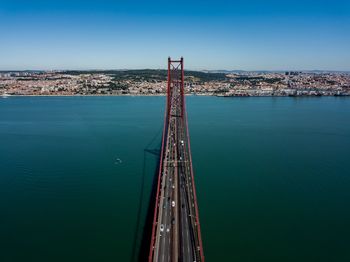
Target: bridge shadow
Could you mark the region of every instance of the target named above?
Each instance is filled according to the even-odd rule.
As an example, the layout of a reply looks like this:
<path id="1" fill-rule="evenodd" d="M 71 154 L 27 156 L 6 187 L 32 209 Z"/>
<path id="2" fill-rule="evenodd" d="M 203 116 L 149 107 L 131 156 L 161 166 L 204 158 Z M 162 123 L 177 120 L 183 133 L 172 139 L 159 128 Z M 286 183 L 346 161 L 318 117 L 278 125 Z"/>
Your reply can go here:
<path id="1" fill-rule="evenodd" d="M 152 234 L 152 227 L 155 204 L 156 193 L 158 176 L 159 167 L 160 151 L 160 144 L 162 132 L 162 127 L 147 145 L 144 150 L 143 155 L 143 163 L 141 185 L 138 208 L 136 227 L 134 235 L 134 240 L 132 250 L 131 262 L 140 261 L 147 261 L 148 259 L 150 245 Z M 147 179 L 152 175 L 151 192 L 146 197 L 145 195 Z M 156 164 L 156 168 L 152 170 L 147 169 L 147 164 Z M 155 147 L 151 146 L 158 140 L 158 145 Z M 146 208 L 146 214 L 144 217 L 144 210 Z"/>
<path id="2" fill-rule="evenodd" d="M 147 153 L 152 154 L 158 157 L 159 158 L 160 153 L 160 149 L 145 149 L 144 152 Z"/>

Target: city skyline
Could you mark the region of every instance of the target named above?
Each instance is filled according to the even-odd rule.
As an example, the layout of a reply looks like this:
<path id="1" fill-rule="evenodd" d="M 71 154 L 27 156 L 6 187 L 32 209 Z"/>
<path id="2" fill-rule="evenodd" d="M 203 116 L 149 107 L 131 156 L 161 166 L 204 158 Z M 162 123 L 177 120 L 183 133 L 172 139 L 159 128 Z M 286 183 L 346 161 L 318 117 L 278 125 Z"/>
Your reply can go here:
<path id="1" fill-rule="evenodd" d="M 345 1 L 319 1 L 316 6 L 312 1 L 266 1 L 251 1 L 247 4 L 243 1 L 213 1 L 164 3 L 160 1 L 123 3 L 108 1 L 75 1 L 71 4 L 67 1 L 55 1 L 48 3 L 36 0 L 31 3 L 24 1 L 3 1 L 0 5 L 0 29 L 2 33 L 0 44 L 0 70 L 49 70 L 72 69 L 84 70 L 95 69 L 121 69 L 164 68 L 164 61 L 168 56 L 177 57 L 184 56 L 186 68 L 190 70 L 299 70 L 323 70 L 350 71 L 350 35 L 350 4 Z"/>

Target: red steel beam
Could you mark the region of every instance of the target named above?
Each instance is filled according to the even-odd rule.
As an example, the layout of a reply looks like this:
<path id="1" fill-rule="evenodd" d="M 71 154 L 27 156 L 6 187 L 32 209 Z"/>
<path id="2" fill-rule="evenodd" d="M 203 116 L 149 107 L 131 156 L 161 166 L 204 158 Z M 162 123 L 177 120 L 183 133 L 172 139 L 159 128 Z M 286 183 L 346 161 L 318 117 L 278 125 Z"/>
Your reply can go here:
<path id="1" fill-rule="evenodd" d="M 171 73 L 170 75 L 171 69 L 171 59 L 172 58 L 168 57 L 168 69 L 167 86 L 167 114 L 168 118 L 170 114 L 171 103 L 170 96 L 171 80 Z"/>
<path id="2" fill-rule="evenodd" d="M 164 113 L 164 121 L 162 138 L 162 142 L 160 158 L 160 162 L 158 175 L 157 186 L 156 201 L 154 211 L 154 216 L 152 228 L 152 234 L 151 239 L 149 257 L 147 261 L 152 262 L 154 253 L 155 235 L 155 231 L 157 223 L 157 219 L 159 207 L 159 201 L 160 187 L 163 167 L 164 145 L 164 141 L 166 140 L 166 136 L 168 132 L 168 120 L 170 115 L 171 103 L 171 80 L 172 82 L 171 74 L 171 70 L 172 62 L 173 62 L 169 56 L 168 58 L 168 64 L 167 87 L 167 94 L 166 109 Z"/>
<path id="3" fill-rule="evenodd" d="M 192 161 L 191 150 L 189 132 L 188 123 L 187 119 L 188 121 L 187 111 L 185 111 L 186 117 L 186 122 L 185 120 L 186 126 L 186 131 L 188 147 L 189 155 L 189 159 L 191 171 L 192 185 L 193 192 L 194 196 L 195 203 L 196 221 L 198 228 L 198 236 L 200 248 L 201 261 L 205 261 L 204 255 L 203 248 L 201 233 L 201 229 L 199 219 L 199 213 L 197 201 L 197 197 L 195 185 L 193 168 Z M 184 103 L 184 108 L 186 109 L 185 105 Z"/>
<path id="4" fill-rule="evenodd" d="M 155 235 L 155 230 L 157 222 L 158 211 L 159 203 L 160 183 L 162 175 L 163 164 L 164 146 L 164 142 L 166 138 L 167 131 L 168 125 L 167 127 L 168 118 L 168 114 L 167 110 L 165 110 L 164 115 L 164 121 L 162 138 L 162 142 L 160 160 L 159 171 L 158 176 L 157 187 L 156 200 L 154 212 L 154 216 L 152 228 L 152 235 L 150 247 L 149 258 L 149 262 L 153 260 L 154 249 Z"/>

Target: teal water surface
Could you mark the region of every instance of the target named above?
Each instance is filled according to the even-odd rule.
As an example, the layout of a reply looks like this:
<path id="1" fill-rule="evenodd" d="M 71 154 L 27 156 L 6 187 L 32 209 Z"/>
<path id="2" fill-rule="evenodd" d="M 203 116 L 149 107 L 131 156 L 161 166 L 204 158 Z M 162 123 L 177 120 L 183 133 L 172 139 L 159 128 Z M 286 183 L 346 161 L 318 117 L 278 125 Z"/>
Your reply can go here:
<path id="1" fill-rule="evenodd" d="M 350 142 L 350 98 L 223 98 L 194 96 L 187 99 L 193 159 L 206 261 L 350 261 L 350 179 L 349 164 Z M 158 158 L 149 152 L 159 148 L 163 123 L 164 97 L 11 97 L 0 101 L 0 261 L 134 261 L 140 244 L 152 182 Z"/>

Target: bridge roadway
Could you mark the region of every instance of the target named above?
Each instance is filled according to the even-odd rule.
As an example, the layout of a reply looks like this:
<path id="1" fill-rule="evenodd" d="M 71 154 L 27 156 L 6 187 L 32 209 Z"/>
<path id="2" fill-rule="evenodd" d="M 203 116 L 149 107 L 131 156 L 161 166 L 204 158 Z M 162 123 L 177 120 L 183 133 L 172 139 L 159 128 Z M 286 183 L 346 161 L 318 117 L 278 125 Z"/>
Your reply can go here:
<path id="1" fill-rule="evenodd" d="M 201 257 L 196 215 L 196 209 L 195 196 L 189 148 L 186 129 L 186 116 L 181 112 L 183 109 L 181 102 L 175 101 L 176 97 L 179 97 L 178 89 L 174 88 L 172 92 L 173 103 L 171 103 L 170 113 L 167 120 L 166 135 L 165 145 L 163 155 L 162 173 L 160 187 L 160 196 L 159 201 L 157 223 L 155 235 L 155 240 L 153 261 L 202 261 Z"/>

